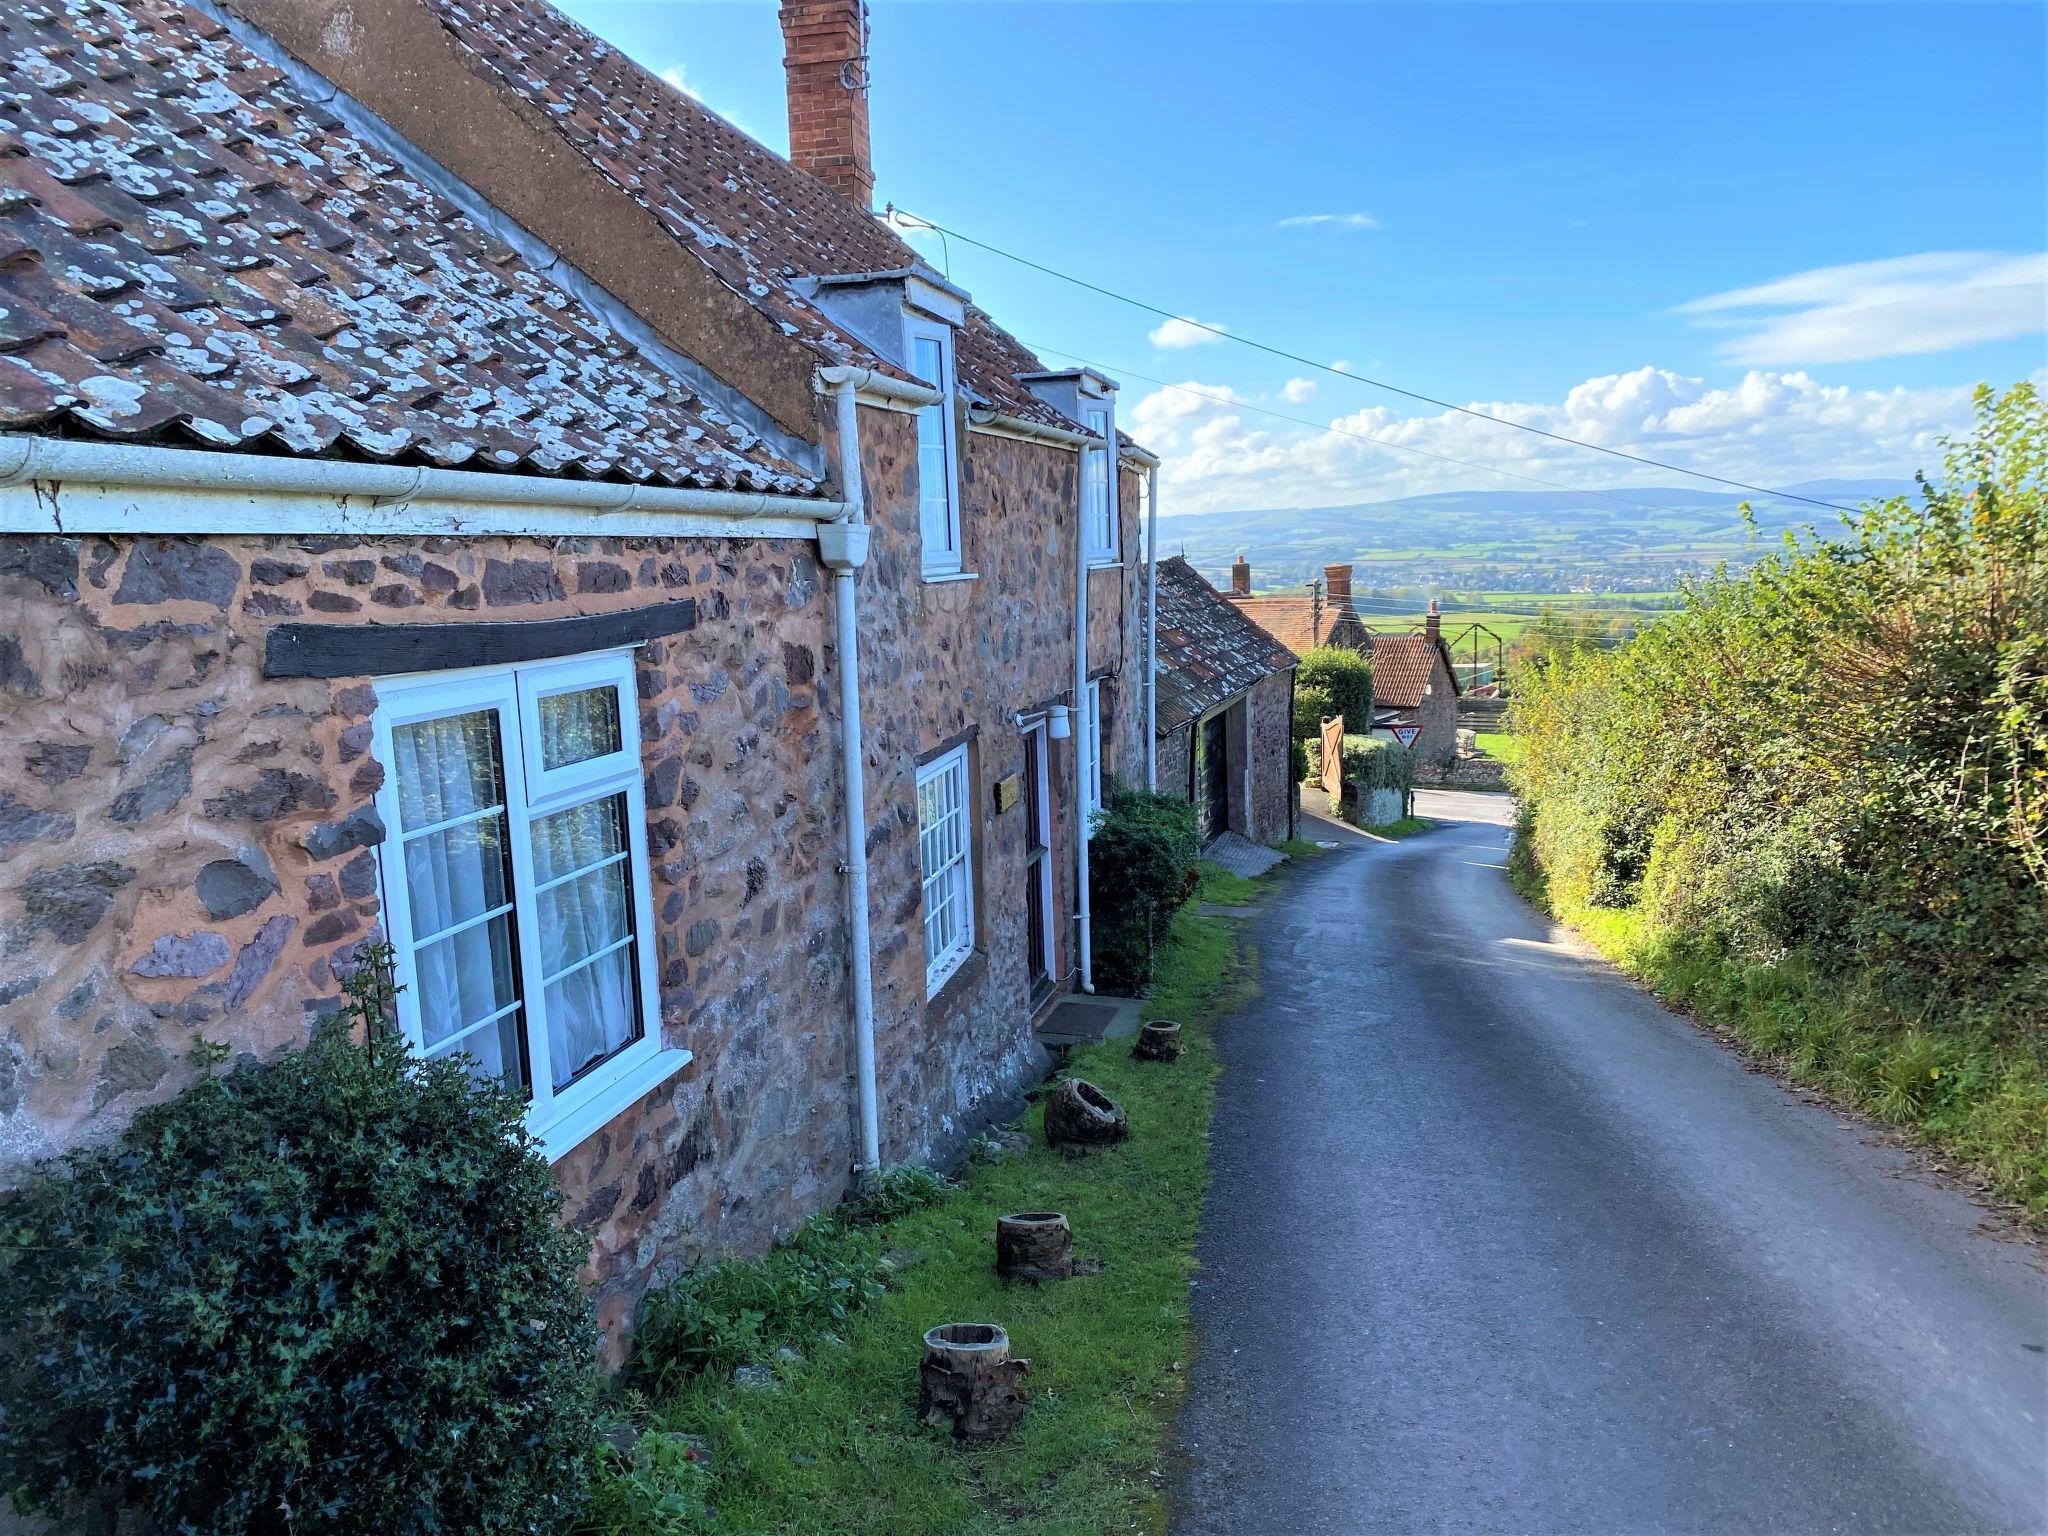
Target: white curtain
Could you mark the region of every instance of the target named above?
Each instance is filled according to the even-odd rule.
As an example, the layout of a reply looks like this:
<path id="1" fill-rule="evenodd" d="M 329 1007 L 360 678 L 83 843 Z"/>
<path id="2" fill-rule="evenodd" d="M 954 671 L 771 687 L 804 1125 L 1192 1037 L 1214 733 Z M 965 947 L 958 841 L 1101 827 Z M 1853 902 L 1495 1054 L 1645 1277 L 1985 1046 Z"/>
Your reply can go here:
<path id="1" fill-rule="evenodd" d="M 535 883 L 551 887 L 540 892 L 538 913 L 552 1077 L 556 1088 L 641 1036 L 634 968 L 633 928 L 630 858 L 618 856 L 624 851 L 625 795 L 613 794 L 534 820 L 531 827 Z"/>
<path id="2" fill-rule="evenodd" d="M 518 1048 L 519 1010 L 454 1042 L 450 1037 L 510 1004 L 518 996 L 511 913 L 436 939 L 432 937 L 510 901 L 504 811 L 413 836 L 407 832 L 503 804 L 496 715 L 490 710 L 399 726 L 393 733 L 417 992 L 415 1000 L 428 1053 L 444 1043 L 475 1056 L 484 1071 L 518 1086 L 525 1081 Z"/>
<path id="3" fill-rule="evenodd" d="M 551 770 L 617 752 L 622 748 L 616 689 L 609 685 L 545 695 L 537 701 L 543 766 Z"/>

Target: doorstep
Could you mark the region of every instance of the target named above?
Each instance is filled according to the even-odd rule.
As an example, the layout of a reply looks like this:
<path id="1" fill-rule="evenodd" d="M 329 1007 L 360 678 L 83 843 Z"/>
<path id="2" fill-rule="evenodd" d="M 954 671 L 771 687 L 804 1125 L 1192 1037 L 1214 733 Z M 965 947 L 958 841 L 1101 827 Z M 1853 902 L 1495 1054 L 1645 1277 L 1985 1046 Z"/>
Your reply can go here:
<path id="1" fill-rule="evenodd" d="M 1037 1036 L 1041 1046 L 1055 1050 L 1096 1043 L 1107 1039 L 1130 1038 L 1137 1033 L 1142 1004 L 1139 999 L 1096 994 L 1070 994 L 1053 1007 L 1037 1026 Z"/>

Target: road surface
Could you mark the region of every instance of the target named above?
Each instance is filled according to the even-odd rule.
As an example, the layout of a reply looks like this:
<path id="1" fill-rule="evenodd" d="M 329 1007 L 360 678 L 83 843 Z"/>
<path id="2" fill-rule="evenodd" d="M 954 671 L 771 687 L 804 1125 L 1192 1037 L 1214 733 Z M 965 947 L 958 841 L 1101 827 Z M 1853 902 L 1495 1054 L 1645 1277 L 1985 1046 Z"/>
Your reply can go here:
<path id="1" fill-rule="evenodd" d="M 1224 1061 L 1195 1296 L 1198 1337 L 1175 1489 L 1175 1536 L 1304 1536 L 1357 1532 L 1960 1532 L 2048 1530 L 2048 1286 L 2035 1247 L 1993 1236 L 1979 1207 L 1918 1171 L 1912 1157 L 1784 1087 L 1652 1000 L 1519 902 L 1504 877 L 1506 801 L 1442 794 L 1417 807 L 1450 823 L 1402 844 L 1353 844 L 1306 864 L 1245 928 L 1258 956 L 1259 995 L 1217 1028 Z"/>

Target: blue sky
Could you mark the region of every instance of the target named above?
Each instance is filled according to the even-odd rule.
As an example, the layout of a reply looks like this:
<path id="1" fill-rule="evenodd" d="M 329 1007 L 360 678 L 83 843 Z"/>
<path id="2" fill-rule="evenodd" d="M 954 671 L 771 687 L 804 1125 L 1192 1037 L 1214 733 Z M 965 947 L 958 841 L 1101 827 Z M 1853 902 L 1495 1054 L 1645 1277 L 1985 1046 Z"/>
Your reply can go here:
<path id="1" fill-rule="evenodd" d="M 1482 404 L 1550 428 L 1763 483 L 1906 472 L 1932 458 L 1934 436 L 1966 419 L 1968 386 L 2040 373 L 2048 219 L 2048 8 L 2030 4 L 1174 5 L 881 0 L 873 6 L 873 124 L 878 198 L 1183 314 L 1461 403 Z M 1670 482 L 1671 477 L 1568 451 L 1215 340 L 1175 348 L 1157 320 L 955 242 L 947 253 L 926 236 L 926 253 L 1028 343 L 1088 358 L 1123 378 L 1125 420 L 1172 457 L 1161 510 L 1306 505 L 1511 482 L 1257 414 L 1256 408 L 1576 485 Z M 787 146 L 774 4 L 570 0 L 573 14 L 780 150 Z"/>

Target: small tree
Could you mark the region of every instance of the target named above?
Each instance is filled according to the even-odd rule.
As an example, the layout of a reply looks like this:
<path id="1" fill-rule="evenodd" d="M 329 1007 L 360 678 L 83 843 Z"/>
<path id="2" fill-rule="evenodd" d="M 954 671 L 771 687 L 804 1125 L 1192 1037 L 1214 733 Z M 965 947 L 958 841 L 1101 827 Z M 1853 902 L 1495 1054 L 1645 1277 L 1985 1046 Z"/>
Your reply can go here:
<path id="1" fill-rule="evenodd" d="M 1339 647 L 1321 646 L 1302 652 L 1296 678 L 1294 729 L 1299 738 L 1316 736 L 1322 718 L 1342 715 L 1351 729 L 1362 730 L 1369 726 L 1372 710 L 1372 674 L 1370 660 L 1360 652 Z"/>
<path id="2" fill-rule="evenodd" d="M 586 1244 L 556 1225 L 561 1193 L 524 1128 L 523 1105 L 500 1087 L 472 1080 L 460 1059 L 422 1060 L 393 1045 L 384 1012 L 390 992 L 381 963 L 358 968 L 348 1008 L 303 1051 L 200 1081 L 173 1101 L 143 1110 L 117 1141 L 42 1169 L 0 1213 L 0 1484 L 26 1512 L 64 1512 L 93 1501 L 136 1507 L 163 1530 L 208 1535 L 562 1531 L 572 1521 L 591 1440 L 594 1346 L 588 1302 L 575 1278 Z"/>
<path id="3" fill-rule="evenodd" d="M 1104 809 L 1090 847 L 1090 885 L 1093 970 L 1096 983 L 1106 991 L 1130 994 L 1150 981 L 1156 944 L 1164 937 L 1169 919 L 1195 890 L 1201 842 L 1195 806 L 1175 797 L 1129 788 L 1115 790 Z"/>

